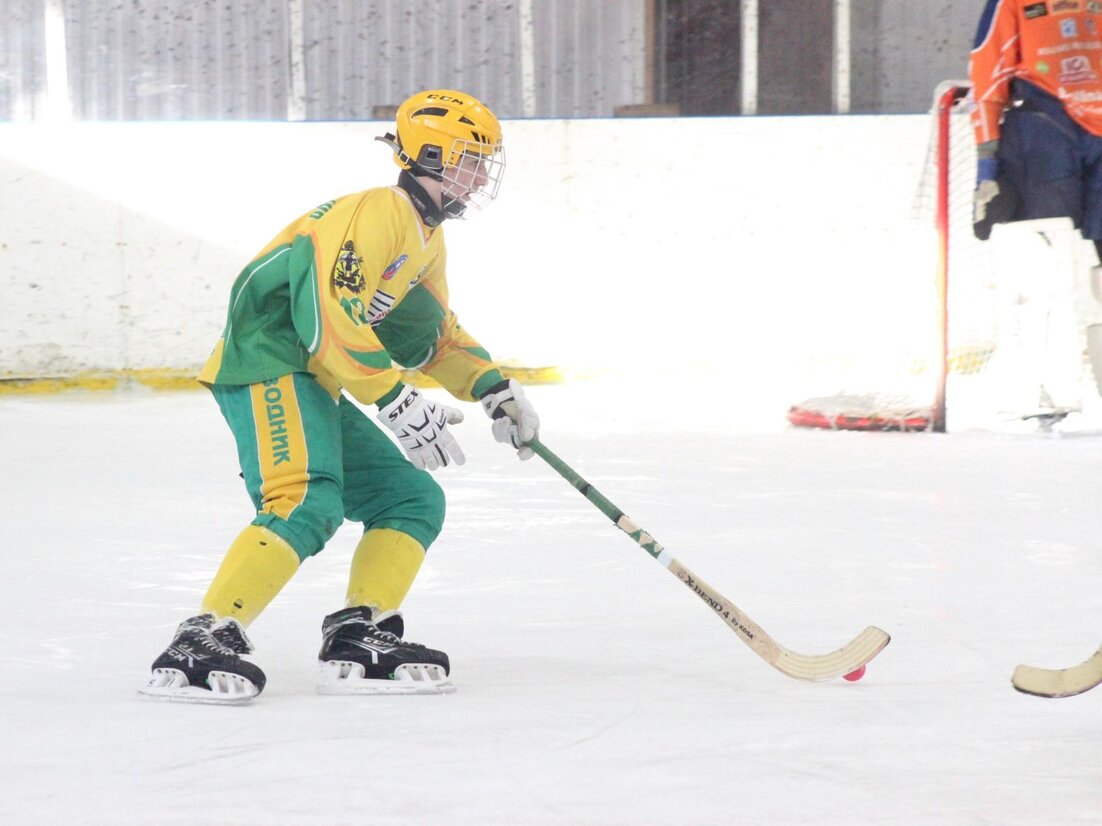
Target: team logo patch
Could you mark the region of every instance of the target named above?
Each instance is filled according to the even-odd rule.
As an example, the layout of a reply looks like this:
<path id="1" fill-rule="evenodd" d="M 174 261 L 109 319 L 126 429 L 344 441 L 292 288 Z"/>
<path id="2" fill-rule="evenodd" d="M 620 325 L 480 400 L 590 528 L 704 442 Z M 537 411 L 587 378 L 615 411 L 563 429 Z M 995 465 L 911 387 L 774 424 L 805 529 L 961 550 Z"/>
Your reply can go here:
<path id="1" fill-rule="evenodd" d="M 346 241 L 336 259 L 333 278 L 336 286 L 348 289 L 355 294 L 362 292 L 366 286 L 361 266 L 361 260 L 356 253 L 352 241 Z"/>
<path id="2" fill-rule="evenodd" d="M 1088 57 L 1079 55 L 1061 59 L 1059 79 L 1060 83 L 1077 83 L 1092 82 L 1097 80 L 1097 75 L 1092 69 Z"/>
<path id="3" fill-rule="evenodd" d="M 1102 2 L 1098 2 L 1098 0 L 1089 0 L 1086 5 L 1086 9 L 1088 13 L 1095 14 L 1102 13 Z"/>
<path id="4" fill-rule="evenodd" d="M 1068 18 L 1060 21 L 1061 36 L 1064 38 L 1074 38 L 1078 36 L 1078 29 L 1075 18 Z"/>
<path id="5" fill-rule="evenodd" d="M 1080 4 L 1079 0 L 1054 0 L 1051 5 L 1052 11 L 1055 13 L 1059 13 L 1078 12 L 1080 9 Z"/>
<path id="6" fill-rule="evenodd" d="M 391 280 L 397 272 L 408 259 L 407 255 L 403 254 L 397 259 L 388 265 L 381 276 L 383 280 Z"/>
<path id="7" fill-rule="evenodd" d="M 1025 6 L 1023 12 L 1026 19 L 1032 19 L 1046 16 L 1048 13 L 1047 5 L 1043 1 Z"/>

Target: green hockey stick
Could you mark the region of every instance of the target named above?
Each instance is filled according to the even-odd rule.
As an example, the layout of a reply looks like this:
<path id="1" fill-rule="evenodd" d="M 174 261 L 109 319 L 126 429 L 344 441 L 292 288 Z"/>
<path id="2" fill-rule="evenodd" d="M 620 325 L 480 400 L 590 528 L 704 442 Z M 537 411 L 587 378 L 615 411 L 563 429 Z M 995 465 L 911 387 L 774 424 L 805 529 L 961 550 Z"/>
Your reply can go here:
<path id="1" fill-rule="evenodd" d="M 782 646 L 730 601 L 679 562 L 651 536 L 637 525 L 614 504 L 536 438 L 527 445 L 612 521 L 619 528 L 691 590 L 757 654 L 769 664 L 789 677 L 811 681 L 823 681 L 846 675 L 852 681 L 861 677 L 865 665 L 877 655 L 890 641 L 890 636 L 880 628 L 869 626 L 845 646 L 831 653 L 820 655 L 804 655 L 789 650 Z"/>

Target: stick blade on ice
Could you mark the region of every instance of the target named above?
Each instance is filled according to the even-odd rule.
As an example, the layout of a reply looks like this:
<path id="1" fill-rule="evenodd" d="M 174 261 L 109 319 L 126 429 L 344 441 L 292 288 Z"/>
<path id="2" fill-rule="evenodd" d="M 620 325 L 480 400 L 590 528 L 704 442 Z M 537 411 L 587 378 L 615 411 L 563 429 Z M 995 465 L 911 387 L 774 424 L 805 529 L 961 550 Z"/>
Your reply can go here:
<path id="1" fill-rule="evenodd" d="M 832 653 L 823 655 L 811 655 L 799 654 L 782 648 L 778 656 L 767 659 L 774 667 L 791 677 L 809 681 L 822 681 L 829 680 L 852 673 L 864 666 L 887 646 L 891 638 L 886 632 L 876 626 L 870 626 L 845 646 Z"/>
<path id="2" fill-rule="evenodd" d="M 1082 663 L 1065 669 L 1047 669 L 1024 665 L 1017 666 L 1012 677 L 1012 685 L 1018 692 L 1046 698 L 1058 698 L 1074 696 L 1085 692 L 1102 683 L 1102 646 L 1092 656 Z"/>

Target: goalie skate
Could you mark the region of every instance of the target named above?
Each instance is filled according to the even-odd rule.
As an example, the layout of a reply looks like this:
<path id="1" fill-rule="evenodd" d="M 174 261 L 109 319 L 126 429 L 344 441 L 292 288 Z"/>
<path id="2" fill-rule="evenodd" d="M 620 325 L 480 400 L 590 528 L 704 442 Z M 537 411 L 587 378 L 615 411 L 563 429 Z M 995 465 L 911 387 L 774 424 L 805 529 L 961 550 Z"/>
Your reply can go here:
<path id="1" fill-rule="evenodd" d="M 1044 433 L 1049 433 L 1053 432 L 1053 427 L 1064 421 L 1069 414 L 1081 412 L 1076 408 L 1053 408 L 1051 409 L 1041 409 L 1037 411 L 1021 415 L 1020 417 L 1022 421 L 1035 421 L 1038 427 L 1038 431 Z"/>
<path id="2" fill-rule="evenodd" d="M 241 625 L 231 617 L 217 622 L 213 615 L 205 614 L 188 619 L 181 623 L 171 644 L 153 663 L 151 679 L 138 693 L 153 699 L 192 703 L 235 705 L 249 704 L 263 689 L 267 679 L 259 667 L 243 659 L 241 655 L 251 653 L 253 649 Z"/>
<path id="3" fill-rule="evenodd" d="M 328 615 L 323 622 L 323 642 L 319 657 L 318 693 L 334 695 L 359 694 L 435 694 L 455 692 L 455 686 L 449 680 L 450 664 L 446 654 L 402 639 L 404 628 L 402 617 L 396 612 L 386 612 L 373 619 L 371 609 L 364 607 L 353 607 Z"/>

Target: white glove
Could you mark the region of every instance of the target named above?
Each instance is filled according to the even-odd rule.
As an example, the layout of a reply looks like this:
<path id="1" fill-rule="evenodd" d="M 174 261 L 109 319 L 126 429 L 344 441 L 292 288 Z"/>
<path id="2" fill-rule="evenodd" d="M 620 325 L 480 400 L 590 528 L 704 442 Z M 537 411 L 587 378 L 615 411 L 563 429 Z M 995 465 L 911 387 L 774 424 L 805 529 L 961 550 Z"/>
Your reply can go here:
<path id="1" fill-rule="evenodd" d="M 462 422 L 463 414 L 459 410 L 428 400 L 413 387 L 406 385 L 395 400 L 380 409 L 377 418 L 392 430 L 412 463 L 419 468 L 431 470 L 446 466 L 453 460 L 460 465 L 465 463 L 465 455 L 446 425 Z"/>
<path id="2" fill-rule="evenodd" d="M 497 441 L 510 444 L 518 450 L 518 457 L 523 460 L 530 459 L 535 453 L 525 444 L 538 436 L 540 422 L 532 404 L 525 398 L 523 388 L 517 381 L 511 379 L 496 384 L 480 397 L 481 403 L 488 416 L 493 420 L 492 431 Z"/>
<path id="3" fill-rule="evenodd" d="M 996 200 L 1000 195 L 1000 187 L 998 181 L 998 140 L 993 140 L 978 145 L 976 150 L 977 154 L 977 183 L 973 197 L 973 221 L 974 235 L 980 240 L 986 241 L 990 237 L 993 223 L 1000 222 L 1008 217 L 989 213 L 1006 212 L 1005 208 L 998 211 Z"/>
<path id="4" fill-rule="evenodd" d="M 986 221 L 988 207 L 1000 193 L 1000 189 L 997 180 L 981 180 L 974 191 L 973 202 L 974 211 L 973 224 L 980 224 Z"/>

